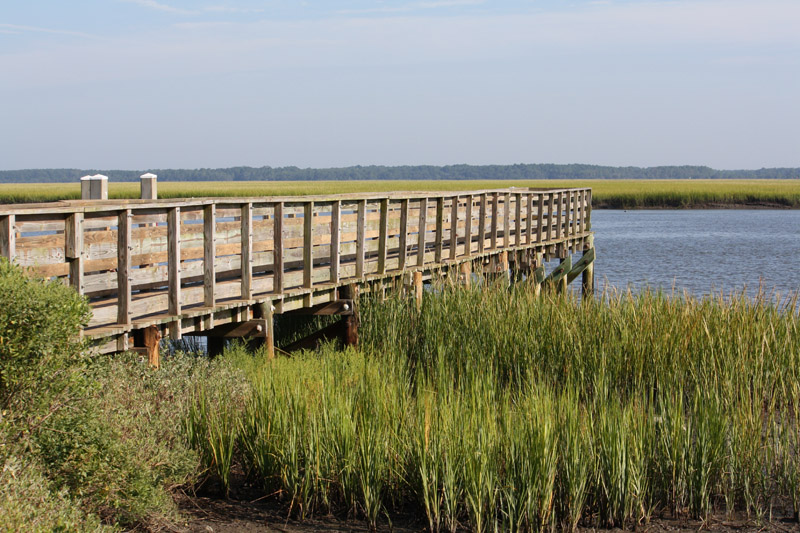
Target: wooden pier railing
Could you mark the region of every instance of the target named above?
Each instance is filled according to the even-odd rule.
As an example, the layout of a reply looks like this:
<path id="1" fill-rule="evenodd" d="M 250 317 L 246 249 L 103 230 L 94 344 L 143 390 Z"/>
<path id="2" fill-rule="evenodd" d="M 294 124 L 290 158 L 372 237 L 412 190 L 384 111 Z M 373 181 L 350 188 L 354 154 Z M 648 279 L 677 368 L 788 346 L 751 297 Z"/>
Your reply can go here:
<path id="1" fill-rule="evenodd" d="M 157 324 L 176 339 L 182 334 L 210 329 L 222 323 L 249 320 L 254 305 L 267 303 L 282 312 L 334 300 L 339 286 L 393 278 L 416 271 L 425 273 L 506 253 L 514 260 L 535 252 L 546 257 L 564 257 L 570 252 L 590 249 L 591 189 L 580 188 L 550 190 L 512 189 L 443 193 L 405 193 L 283 197 L 68 201 L 43 204 L 0 205 L 0 253 L 42 278 L 59 278 L 89 299 L 94 315 L 84 333 L 99 341 L 102 352 L 126 348 L 131 333 Z"/>

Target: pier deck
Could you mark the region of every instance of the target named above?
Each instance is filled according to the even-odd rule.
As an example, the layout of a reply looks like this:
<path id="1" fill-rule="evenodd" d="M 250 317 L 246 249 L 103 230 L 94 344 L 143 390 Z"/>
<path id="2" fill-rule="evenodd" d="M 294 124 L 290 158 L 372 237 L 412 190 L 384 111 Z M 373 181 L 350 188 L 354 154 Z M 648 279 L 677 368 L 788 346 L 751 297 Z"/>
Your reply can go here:
<path id="1" fill-rule="evenodd" d="M 38 277 L 63 280 L 88 298 L 94 314 L 84 333 L 95 340 L 101 352 L 128 349 L 134 334 L 152 326 L 173 338 L 251 320 L 263 304 L 278 313 L 338 300 L 339 287 L 391 281 L 415 271 L 425 276 L 469 263 L 491 263 L 501 257 L 519 267 L 543 271 L 542 262 L 551 258 L 569 259 L 569 253 L 591 251 L 591 189 L 512 189 L 445 193 L 358 194 L 291 197 L 209 198 L 165 200 L 88 200 L 0 206 L 0 256 L 8 257 Z"/>

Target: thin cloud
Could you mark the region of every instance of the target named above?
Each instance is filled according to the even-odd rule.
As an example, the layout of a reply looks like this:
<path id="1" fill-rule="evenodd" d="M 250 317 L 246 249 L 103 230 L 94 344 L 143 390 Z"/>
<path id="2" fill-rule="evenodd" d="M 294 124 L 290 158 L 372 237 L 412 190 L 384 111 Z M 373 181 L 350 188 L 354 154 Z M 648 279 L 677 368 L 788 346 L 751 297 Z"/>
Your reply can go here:
<path id="1" fill-rule="evenodd" d="M 69 36 L 93 39 L 98 39 L 101 37 L 81 32 L 54 29 L 31 26 L 19 25 L 0 23 L 0 33 L 10 34 L 33 33 L 43 33 Z"/>
<path id="2" fill-rule="evenodd" d="M 259 8 L 244 8 L 234 7 L 223 5 L 217 5 L 215 6 L 208 6 L 203 8 L 202 11 L 206 12 L 219 13 L 233 13 L 237 14 L 258 13 L 264 12 L 266 10 Z"/>
<path id="3" fill-rule="evenodd" d="M 393 7 L 381 7 L 351 10 L 342 10 L 338 11 L 339 14 L 354 15 L 380 13 L 404 13 L 421 10 L 426 10 L 456 7 L 461 7 L 479 5 L 485 3 L 485 0 L 442 0 L 436 1 L 415 2 Z"/>
<path id="4" fill-rule="evenodd" d="M 188 15 L 196 14 L 197 12 L 179 8 L 158 2 L 155 0 L 123 0 L 123 1 L 139 5 L 143 7 L 165 12 Z"/>

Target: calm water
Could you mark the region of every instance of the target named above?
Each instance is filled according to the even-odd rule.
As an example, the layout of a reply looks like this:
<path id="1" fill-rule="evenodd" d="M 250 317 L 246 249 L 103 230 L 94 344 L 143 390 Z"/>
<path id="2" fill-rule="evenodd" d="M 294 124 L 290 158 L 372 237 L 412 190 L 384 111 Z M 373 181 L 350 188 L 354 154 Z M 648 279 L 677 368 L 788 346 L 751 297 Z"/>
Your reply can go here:
<path id="1" fill-rule="evenodd" d="M 754 294 L 761 283 L 768 292 L 776 291 L 781 295 L 800 290 L 800 211 L 786 210 L 664 210 L 644 211 L 596 210 L 591 214 L 597 254 L 595 270 L 599 288 L 606 284 L 619 288 L 652 286 L 689 291 L 697 295 L 723 291 L 728 293 L 745 289 Z"/>

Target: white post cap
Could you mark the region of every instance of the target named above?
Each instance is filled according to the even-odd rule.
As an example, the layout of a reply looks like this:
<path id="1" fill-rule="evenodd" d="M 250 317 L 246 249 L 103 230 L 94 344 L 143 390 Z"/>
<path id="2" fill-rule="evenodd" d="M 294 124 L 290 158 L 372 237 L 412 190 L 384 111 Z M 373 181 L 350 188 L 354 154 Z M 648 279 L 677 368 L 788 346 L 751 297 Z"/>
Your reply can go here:
<path id="1" fill-rule="evenodd" d="M 94 179 L 108 180 L 108 177 L 104 175 L 100 174 L 97 174 L 91 177 Z"/>
<path id="2" fill-rule="evenodd" d="M 140 176 L 140 179 L 156 179 L 157 177 L 157 175 L 150 173 L 145 173 Z"/>

